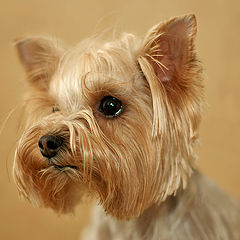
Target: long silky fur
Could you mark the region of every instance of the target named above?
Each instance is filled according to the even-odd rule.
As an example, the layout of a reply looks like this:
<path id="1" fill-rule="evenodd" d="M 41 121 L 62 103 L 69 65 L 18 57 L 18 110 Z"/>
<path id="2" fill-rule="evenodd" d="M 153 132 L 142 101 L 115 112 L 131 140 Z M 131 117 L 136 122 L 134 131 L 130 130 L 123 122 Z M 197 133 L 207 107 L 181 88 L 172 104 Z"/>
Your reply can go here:
<path id="1" fill-rule="evenodd" d="M 196 156 L 194 148 L 198 141 L 198 131 L 203 105 L 202 65 L 197 58 L 194 46 L 194 40 L 196 33 L 196 21 L 194 15 L 189 15 L 172 19 L 150 29 L 143 41 L 131 34 L 122 34 L 120 39 L 105 43 L 97 38 L 88 39 L 75 47 L 67 49 L 46 38 L 30 38 L 19 40 L 16 44 L 20 58 L 25 68 L 29 85 L 29 90 L 24 102 L 26 116 L 25 129 L 16 150 L 14 168 L 14 176 L 20 195 L 35 205 L 41 207 L 49 207 L 60 213 L 71 212 L 85 194 L 97 197 L 101 208 L 96 210 L 92 227 L 86 234 L 85 239 L 90 240 L 127 239 L 131 240 L 186 239 L 209 239 L 239 240 L 239 206 L 196 171 Z M 39 138 L 48 134 L 63 137 L 64 142 L 57 155 L 49 161 L 41 155 L 38 145 Z M 102 97 L 111 95 L 121 100 L 123 107 L 122 113 L 116 118 L 107 118 L 98 110 Z M 165 52 L 160 48 L 167 40 L 171 44 Z M 170 55 L 171 47 L 176 47 L 176 54 Z M 177 32 L 183 31 L 181 37 L 172 36 Z M 169 63 L 176 56 L 174 64 Z"/>

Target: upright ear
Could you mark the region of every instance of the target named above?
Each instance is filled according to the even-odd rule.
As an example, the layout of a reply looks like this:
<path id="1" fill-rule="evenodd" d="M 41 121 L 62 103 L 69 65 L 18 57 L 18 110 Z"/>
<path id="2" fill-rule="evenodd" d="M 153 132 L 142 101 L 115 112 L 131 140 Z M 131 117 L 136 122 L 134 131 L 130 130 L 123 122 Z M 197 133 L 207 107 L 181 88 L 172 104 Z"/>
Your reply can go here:
<path id="1" fill-rule="evenodd" d="M 153 106 L 153 134 L 155 137 L 170 127 L 170 120 L 172 120 L 172 126 L 180 128 L 174 132 L 181 131 L 181 126 L 186 119 L 191 119 L 193 123 L 189 124 L 192 129 L 188 131 L 195 131 L 199 117 L 202 99 L 202 92 L 201 75 L 202 69 L 201 65 L 197 59 L 194 49 L 194 40 L 196 33 L 196 20 L 194 15 L 187 15 L 176 17 L 157 25 L 150 29 L 145 38 L 138 57 L 138 62 L 151 90 Z M 169 116 L 164 118 L 161 116 Z"/>
<path id="2" fill-rule="evenodd" d="M 58 64 L 60 58 L 64 51 L 64 48 L 60 46 L 59 41 L 44 37 L 31 37 L 27 38 L 18 39 L 15 43 L 17 49 L 20 60 L 24 67 L 27 74 L 27 78 L 30 84 L 34 86 L 38 87 L 42 89 L 47 89 L 50 80 L 55 71 Z"/>
<path id="3" fill-rule="evenodd" d="M 184 75 L 184 71 L 186 70 L 187 65 L 193 56 L 193 43 L 197 28 L 196 25 L 196 20 L 194 15 L 184 15 L 186 16 L 176 17 L 171 19 L 163 23 L 156 25 L 151 29 L 150 29 L 145 38 L 143 48 L 143 54 L 151 65 L 156 75 L 162 82 L 171 81 L 175 78 Z"/>

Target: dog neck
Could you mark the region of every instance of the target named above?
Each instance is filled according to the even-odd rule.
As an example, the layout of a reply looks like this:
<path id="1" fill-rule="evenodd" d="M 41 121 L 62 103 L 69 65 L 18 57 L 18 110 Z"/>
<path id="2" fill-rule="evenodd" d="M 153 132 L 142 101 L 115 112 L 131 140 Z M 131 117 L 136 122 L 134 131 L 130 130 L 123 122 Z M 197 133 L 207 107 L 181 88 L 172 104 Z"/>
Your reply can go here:
<path id="1" fill-rule="evenodd" d="M 187 189 L 180 189 L 175 196 L 169 196 L 166 201 L 158 205 L 154 205 L 147 209 L 139 218 L 135 220 L 135 228 L 138 229 L 139 239 L 183 239 L 187 240 L 193 239 L 197 240 L 204 239 L 218 239 L 220 228 L 224 237 L 225 235 L 227 239 L 235 239 L 231 232 L 240 221 L 239 216 L 240 211 L 235 200 L 231 199 L 229 205 L 229 197 L 220 189 L 199 172 L 195 171 L 189 179 Z M 224 219 L 230 212 L 232 218 Z M 221 203 L 225 202 L 224 209 Z"/>

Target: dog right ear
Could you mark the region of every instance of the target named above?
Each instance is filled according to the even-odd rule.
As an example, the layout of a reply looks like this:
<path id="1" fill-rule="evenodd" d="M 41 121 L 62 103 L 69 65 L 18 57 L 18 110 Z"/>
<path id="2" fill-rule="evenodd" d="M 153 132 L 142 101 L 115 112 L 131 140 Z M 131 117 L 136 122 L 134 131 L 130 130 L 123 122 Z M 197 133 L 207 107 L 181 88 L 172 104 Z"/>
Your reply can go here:
<path id="1" fill-rule="evenodd" d="M 56 69 L 60 58 L 64 51 L 64 47 L 60 47 L 59 41 L 44 37 L 29 37 L 25 38 L 19 39 L 15 41 L 15 45 L 17 49 L 20 60 L 22 63 L 27 74 L 27 79 L 31 85 L 43 89 L 48 89 L 49 82 Z"/>

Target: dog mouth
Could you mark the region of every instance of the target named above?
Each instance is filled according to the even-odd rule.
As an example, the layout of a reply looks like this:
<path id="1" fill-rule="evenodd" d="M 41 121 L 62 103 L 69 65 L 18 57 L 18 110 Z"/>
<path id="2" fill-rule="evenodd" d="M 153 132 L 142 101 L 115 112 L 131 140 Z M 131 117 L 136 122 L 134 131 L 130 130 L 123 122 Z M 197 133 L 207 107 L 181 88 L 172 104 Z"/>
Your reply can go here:
<path id="1" fill-rule="evenodd" d="M 61 171 L 69 169 L 77 170 L 77 166 L 68 164 L 64 165 L 60 164 L 57 162 L 53 161 L 49 159 L 48 160 L 48 166 L 50 167 L 54 167 L 54 169 Z"/>
<path id="2" fill-rule="evenodd" d="M 49 165 L 54 167 L 56 169 L 62 171 L 63 170 L 72 169 L 76 170 L 78 168 L 76 166 L 70 165 L 63 165 L 53 164 L 49 164 Z"/>
<path id="3" fill-rule="evenodd" d="M 45 161 L 47 161 L 48 165 L 48 167 L 51 167 L 57 170 L 62 171 L 70 169 L 75 170 L 79 169 L 77 167 L 77 166 L 69 164 L 64 164 L 63 158 L 62 160 L 59 160 L 59 159 L 52 157 L 53 158 L 44 157 Z"/>

